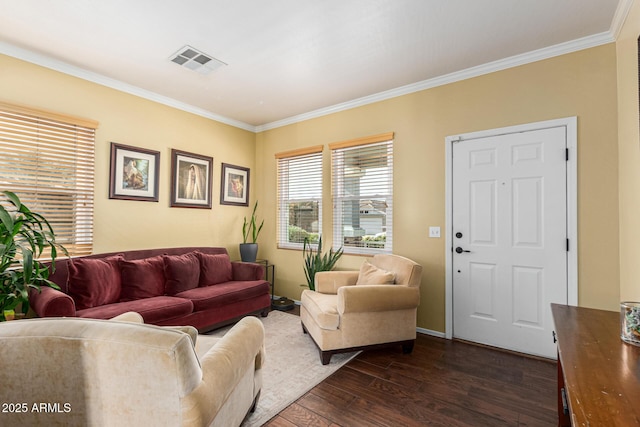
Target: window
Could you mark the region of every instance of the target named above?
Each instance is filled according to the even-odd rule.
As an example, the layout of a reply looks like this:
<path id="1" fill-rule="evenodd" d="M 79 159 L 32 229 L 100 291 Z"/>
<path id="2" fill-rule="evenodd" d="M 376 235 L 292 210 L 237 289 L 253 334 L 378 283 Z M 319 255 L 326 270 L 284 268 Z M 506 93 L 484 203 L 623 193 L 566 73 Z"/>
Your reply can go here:
<path id="1" fill-rule="evenodd" d="M 278 165 L 278 215 L 279 219 L 278 236 L 278 248 L 302 248 L 305 236 L 312 242 L 317 242 L 322 229 L 322 146 L 316 146 L 306 149 L 276 154 Z"/>
<path id="2" fill-rule="evenodd" d="M 92 253 L 94 196 L 94 147 L 96 122 L 0 103 L 0 190 L 8 190 L 17 194 L 30 209 L 43 215 L 51 223 L 57 242 L 63 245 L 71 255 L 83 255 Z"/>
<path id="3" fill-rule="evenodd" d="M 336 249 L 343 244 L 345 253 L 361 253 L 365 254 L 388 253 L 392 252 L 393 170 L 393 132 L 369 137 L 330 144 L 332 152 L 332 174 L 334 245 Z"/>

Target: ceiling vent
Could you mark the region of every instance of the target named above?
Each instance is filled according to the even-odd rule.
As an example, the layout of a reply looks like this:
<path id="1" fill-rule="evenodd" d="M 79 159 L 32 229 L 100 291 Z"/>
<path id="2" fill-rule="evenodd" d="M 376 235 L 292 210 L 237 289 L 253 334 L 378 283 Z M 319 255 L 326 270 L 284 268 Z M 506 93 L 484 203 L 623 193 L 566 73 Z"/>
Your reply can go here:
<path id="1" fill-rule="evenodd" d="M 199 51 L 193 47 L 186 45 L 169 58 L 172 62 L 185 67 L 189 69 L 205 75 L 227 64 Z"/>

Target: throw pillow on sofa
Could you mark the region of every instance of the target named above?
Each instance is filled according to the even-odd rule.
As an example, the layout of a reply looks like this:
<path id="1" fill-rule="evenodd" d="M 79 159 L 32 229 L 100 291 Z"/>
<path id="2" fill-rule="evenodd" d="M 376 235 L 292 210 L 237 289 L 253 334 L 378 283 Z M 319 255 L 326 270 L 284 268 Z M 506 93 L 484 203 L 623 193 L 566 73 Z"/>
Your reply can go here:
<path id="1" fill-rule="evenodd" d="M 119 302 L 121 290 L 121 279 L 119 265 L 119 261 L 123 259 L 123 255 L 117 255 L 100 259 L 92 259 L 88 258 L 72 259 L 69 265 L 69 294 L 73 299 L 78 310 Z"/>
<path id="2" fill-rule="evenodd" d="M 136 260 L 120 260 L 120 265 L 122 285 L 122 289 L 120 297 L 120 301 L 128 301 L 164 295 L 165 289 L 164 262 L 163 257 L 159 255 L 153 257 Z"/>
<path id="3" fill-rule="evenodd" d="M 200 270 L 199 285 L 200 287 L 213 285 L 227 282 L 232 280 L 232 265 L 228 254 L 205 254 L 197 251 L 196 253 L 200 260 Z"/>
<path id="4" fill-rule="evenodd" d="M 198 256 L 192 252 L 182 255 L 163 255 L 165 272 L 165 293 L 168 295 L 174 295 L 181 292 L 198 287 L 200 271 L 200 264 Z"/>

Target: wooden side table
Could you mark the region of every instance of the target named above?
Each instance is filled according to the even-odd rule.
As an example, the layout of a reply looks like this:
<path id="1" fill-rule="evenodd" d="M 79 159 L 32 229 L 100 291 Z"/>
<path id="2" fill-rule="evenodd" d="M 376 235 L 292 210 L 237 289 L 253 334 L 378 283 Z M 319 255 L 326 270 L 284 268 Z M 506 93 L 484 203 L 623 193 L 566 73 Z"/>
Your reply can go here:
<path id="1" fill-rule="evenodd" d="M 269 281 L 271 285 L 271 308 L 282 311 L 288 311 L 293 309 L 295 305 L 295 302 L 285 297 L 281 297 L 275 298 L 274 294 L 275 288 L 275 264 L 270 264 L 268 260 L 264 259 L 258 259 L 254 262 L 261 264 L 265 266 L 265 280 Z"/>
<path id="2" fill-rule="evenodd" d="M 620 337 L 620 313 L 616 312 L 553 304 L 552 309 L 558 348 L 558 400 L 559 426 L 625 426 L 640 425 L 640 347 L 623 342 Z"/>

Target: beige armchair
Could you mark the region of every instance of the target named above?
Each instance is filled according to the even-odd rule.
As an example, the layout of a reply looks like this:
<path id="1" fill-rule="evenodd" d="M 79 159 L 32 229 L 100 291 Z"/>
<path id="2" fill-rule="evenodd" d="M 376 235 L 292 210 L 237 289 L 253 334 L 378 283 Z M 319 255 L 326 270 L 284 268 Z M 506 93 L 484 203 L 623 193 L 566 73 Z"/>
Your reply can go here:
<path id="1" fill-rule="evenodd" d="M 255 407 L 262 384 L 262 366 L 264 358 L 264 327 L 256 317 L 245 317 L 220 339 L 177 329 L 140 324 L 141 317 L 129 312 L 114 321 L 76 318 L 44 318 L 4 322 L 0 324 L 0 398 L 4 410 L 0 417 L 3 425 L 56 426 L 123 426 L 127 425 L 164 426 L 239 426 L 248 412 Z"/>
<path id="2" fill-rule="evenodd" d="M 402 345 L 405 354 L 412 351 L 416 336 L 416 314 L 420 299 L 420 287 L 422 267 L 410 259 L 395 255 L 380 254 L 373 257 L 370 263 L 365 261 L 360 271 L 340 271 L 318 272 L 315 277 L 315 291 L 307 290 L 302 292 L 300 313 L 303 331 L 309 334 L 319 349 L 322 364 L 328 364 L 333 354 L 390 345 Z"/>

